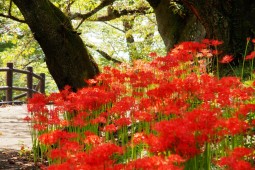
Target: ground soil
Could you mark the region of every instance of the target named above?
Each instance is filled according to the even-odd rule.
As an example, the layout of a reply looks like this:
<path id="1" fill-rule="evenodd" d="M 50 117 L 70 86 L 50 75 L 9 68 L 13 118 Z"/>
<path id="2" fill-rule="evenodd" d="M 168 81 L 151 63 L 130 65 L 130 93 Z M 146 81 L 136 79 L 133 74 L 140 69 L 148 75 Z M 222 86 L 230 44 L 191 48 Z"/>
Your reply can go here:
<path id="1" fill-rule="evenodd" d="M 0 151 L 0 169 L 3 170 L 37 170 L 42 169 L 39 167 L 43 167 L 41 166 L 46 165 L 46 161 L 42 162 L 34 163 L 32 155 L 29 151 L 23 151 L 23 152 L 16 150 L 9 149 L 5 149 Z"/>

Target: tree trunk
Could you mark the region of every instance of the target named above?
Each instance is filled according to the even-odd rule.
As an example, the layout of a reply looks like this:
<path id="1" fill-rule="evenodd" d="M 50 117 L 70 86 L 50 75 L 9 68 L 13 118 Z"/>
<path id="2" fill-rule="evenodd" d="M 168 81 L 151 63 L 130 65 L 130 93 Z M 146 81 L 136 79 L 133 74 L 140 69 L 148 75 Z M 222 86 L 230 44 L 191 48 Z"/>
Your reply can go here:
<path id="1" fill-rule="evenodd" d="M 255 0 L 228 0 L 224 1 L 216 0 L 182 0 L 186 7 L 190 9 L 198 18 L 205 28 L 207 34 L 206 37 L 212 39 L 216 39 L 224 41 L 222 49 L 225 53 L 232 54 L 238 59 L 242 56 L 246 43 L 246 38 L 249 37 L 253 38 L 255 31 Z"/>
<path id="2" fill-rule="evenodd" d="M 231 54 L 235 56 L 237 61 L 241 59 L 246 45 L 246 38 L 249 37 L 254 38 L 255 32 L 255 0 L 228 0 L 224 1 L 218 0 L 181 0 L 177 2 L 181 3 L 186 9 L 187 15 L 183 17 L 173 13 L 173 11 L 170 7 L 170 0 L 160 0 L 156 1 L 152 0 L 147 0 L 153 8 L 155 12 L 157 20 L 159 32 L 168 50 L 175 44 L 182 41 L 190 41 L 188 40 L 197 41 L 204 38 L 215 39 L 223 41 L 225 43 L 219 49 L 225 52 L 221 54 Z"/>
<path id="3" fill-rule="evenodd" d="M 57 85 L 60 90 L 64 88 L 65 85 L 70 85 L 75 92 L 79 88 L 86 86 L 85 80 L 93 77 L 99 73 L 98 67 L 97 66 L 93 59 L 89 54 L 82 41 L 78 34 L 74 31 L 70 21 L 63 13 L 48 0 L 13 0 L 22 13 L 36 40 L 37 40 L 45 54 L 45 58 L 47 66 Z"/>
<path id="4" fill-rule="evenodd" d="M 205 36 L 205 30 L 204 28 L 197 18 L 191 11 L 186 11 L 185 13 L 185 17 L 184 15 L 182 16 L 176 13 L 174 13 L 174 8 L 170 6 L 170 1 L 168 0 L 157 0 L 159 1 L 151 0 L 147 0 L 150 4 L 154 10 L 156 17 L 159 32 L 163 40 L 166 47 L 166 50 L 169 51 L 176 44 L 183 41 L 198 41 L 202 40 Z"/>

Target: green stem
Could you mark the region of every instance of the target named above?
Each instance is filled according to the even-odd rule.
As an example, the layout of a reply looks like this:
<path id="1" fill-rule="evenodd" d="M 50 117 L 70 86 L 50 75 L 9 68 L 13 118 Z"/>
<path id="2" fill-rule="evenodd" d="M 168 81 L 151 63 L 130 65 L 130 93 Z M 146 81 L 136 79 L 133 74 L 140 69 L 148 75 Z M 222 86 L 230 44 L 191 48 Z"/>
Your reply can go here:
<path id="1" fill-rule="evenodd" d="M 249 40 L 247 40 L 247 41 L 244 54 L 243 57 L 242 69 L 241 74 L 241 80 L 243 80 L 244 69 L 245 63 L 245 57 L 247 54 L 247 50 L 249 42 Z"/>

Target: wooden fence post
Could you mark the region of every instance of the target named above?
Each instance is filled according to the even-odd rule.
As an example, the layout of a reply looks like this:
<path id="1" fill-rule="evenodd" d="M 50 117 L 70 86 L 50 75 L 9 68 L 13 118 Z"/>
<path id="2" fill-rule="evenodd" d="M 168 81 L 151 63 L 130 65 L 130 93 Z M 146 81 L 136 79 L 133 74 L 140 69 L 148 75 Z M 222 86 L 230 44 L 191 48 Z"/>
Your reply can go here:
<path id="1" fill-rule="evenodd" d="M 27 99 L 31 98 L 33 94 L 33 68 L 31 67 L 27 67 L 27 69 L 29 72 L 27 75 L 27 88 L 28 90 L 27 95 Z"/>
<path id="2" fill-rule="evenodd" d="M 42 73 L 40 75 L 42 78 L 40 84 L 40 92 L 43 94 L 45 94 L 45 75 L 46 74 Z"/>
<path id="3" fill-rule="evenodd" d="M 6 101 L 12 101 L 12 92 L 13 88 L 12 90 L 13 86 L 13 63 L 7 63 L 8 71 L 6 73 L 6 84 L 8 87 L 8 89 L 6 91 Z"/>

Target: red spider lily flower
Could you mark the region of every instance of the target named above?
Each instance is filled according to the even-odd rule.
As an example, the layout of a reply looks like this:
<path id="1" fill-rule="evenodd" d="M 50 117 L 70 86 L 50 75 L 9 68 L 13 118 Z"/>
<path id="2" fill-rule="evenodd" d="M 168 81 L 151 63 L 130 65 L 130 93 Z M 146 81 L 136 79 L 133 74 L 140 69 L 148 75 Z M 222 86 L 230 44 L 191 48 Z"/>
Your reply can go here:
<path id="1" fill-rule="evenodd" d="M 35 93 L 37 94 L 34 94 L 32 98 L 28 99 L 28 103 L 27 106 L 28 112 L 44 112 L 48 110 L 46 107 L 46 104 L 48 104 L 48 98 L 43 94 Z"/>
<path id="2" fill-rule="evenodd" d="M 254 43 L 255 45 L 255 39 L 252 39 L 252 43 Z"/>
<path id="3" fill-rule="evenodd" d="M 209 58 L 211 58 L 213 55 L 211 50 L 205 49 L 204 49 L 200 50 L 200 51 L 204 57 Z"/>
<path id="4" fill-rule="evenodd" d="M 81 151 L 79 150 L 83 149 L 83 146 L 78 143 L 79 142 L 73 141 L 66 141 L 61 145 L 61 149 L 65 150 L 69 152 L 71 151 L 74 152 Z"/>
<path id="5" fill-rule="evenodd" d="M 28 122 L 32 120 L 31 117 L 27 116 L 26 117 L 22 119 L 27 122 Z"/>
<path id="6" fill-rule="evenodd" d="M 210 40 L 208 39 L 203 39 L 202 42 L 203 43 L 208 45 L 209 43 L 210 45 Z"/>
<path id="7" fill-rule="evenodd" d="M 148 143 L 146 142 L 147 140 L 147 135 L 143 133 L 135 133 L 133 136 L 132 141 L 134 144 L 144 143 Z"/>
<path id="8" fill-rule="evenodd" d="M 242 121 L 237 118 L 228 118 L 230 119 L 225 119 L 219 120 L 219 122 L 218 127 L 219 127 L 223 128 L 221 132 L 224 135 L 229 134 L 234 135 L 242 133 L 249 128 L 249 126 L 246 122 Z"/>
<path id="9" fill-rule="evenodd" d="M 234 59 L 232 55 L 226 55 L 218 62 L 222 63 L 226 64 L 224 63 L 231 63 L 229 62 L 233 61 L 233 59 Z"/>
<path id="10" fill-rule="evenodd" d="M 59 139 L 60 135 L 60 131 L 54 131 L 52 132 L 51 132 L 40 135 L 39 140 L 40 142 L 46 145 L 52 145 L 56 143 L 57 143 L 57 142 Z"/>
<path id="11" fill-rule="evenodd" d="M 106 118 L 102 116 L 98 116 L 97 118 L 93 119 L 91 119 L 90 123 L 93 124 L 103 123 L 104 125 L 106 122 Z"/>
<path id="12" fill-rule="evenodd" d="M 231 157 L 224 157 L 220 159 L 217 164 L 220 166 L 226 166 L 230 169 L 235 170 L 253 170 L 253 169 L 250 163 L 243 160 L 236 160 L 235 158 Z"/>
<path id="13" fill-rule="evenodd" d="M 182 158 L 180 155 L 176 154 L 171 154 L 168 158 L 169 162 L 174 163 L 182 163 L 186 161 L 186 159 Z"/>
<path id="14" fill-rule="evenodd" d="M 103 131 L 108 132 L 112 133 L 110 132 L 116 132 L 118 128 L 113 124 L 109 124 L 111 125 L 106 125 L 103 129 Z"/>
<path id="15" fill-rule="evenodd" d="M 89 79 L 84 81 L 90 86 L 96 85 L 98 82 L 96 79 Z"/>
<path id="16" fill-rule="evenodd" d="M 251 155 L 253 151 L 252 149 L 248 148 L 240 147 L 235 148 L 232 152 L 231 155 L 232 156 L 236 158 L 236 159 L 240 159 L 244 157 L 245 156 Z"/>
<path id="17" fill-rule="evenodd" d="M 171 143 L 167 140 L 169 140 L 168 138 L 162 139 L 164 138 L 159 138 L 159 137 L 152 134 L 148 135 L 147 138 L 146 142 L 149 146 L 149 148 L 150 152 L 155 153 L 163 152 L 168 149 L 168 145 L 166 144 Z"/>
<path id="18" fill-rule="evenodd" d="M 252 125 L 255 126 L 255 120 L 254 118 L 251 122 Z"/>
<path id="19" fill-rule="evenodd" d="M 104 165 L 105 163 L 109 162 L 109 161 L 113 163 L 112 156 L 114 154 L 123 154 L 123 149 L 115 144 L 106 143 L 101 145 L 100 145 L 94 148 L 90 151 L 90 153 L 86 159 L 86 163 L 92 166 Z"/>
<path id="20" fill-rule="evenodd" d="M 43 131 L 47 129 L 47 125 L 45 124 L 34 124 L 33 127 L 34 130 Z"/>
<path id="21" fill-rule="evenodd" d="M 59 148 L 55 148 L 57 149 L 52 149 L 50 152 L 50 158 L 53 159 L 66 159 L 67 158 L 67 154 L 66 150 Z"/>
<path id="22" fill-rule="evenodd" d="M 153 58 L 157 57 L 157 53 L 156 52 L 152 52 L 148 54 L 150 55 L 149 56 Z"/>
<path id="23" fill-rule="evenodd" d="M 87 135 L 85 139 L 84 138 L 84 143 L 88 145 L 91 145 L 96 146 L 102 143 L 102 138 L 99 137 L 99 136 L 91 134 L 92 135 Z"/>
<path id="24" fill-rule="evenodd" d="M 127 165 L 127 169 L 145 169 L 150 170 L 154 169 L 161 170 L 167 170 L 165 169 L 172 170 L 181 170 L 184 168 L 181 166 L 177 166 L 169 161 L 163 157 L 157 156 L 153 156 L 149 157 L 146 157 L 135 160 L 131 162 Z"/>
<path id="25" fill-rule="evenodd" d="M 245 117 L 251 112 L 255 112 L 255 104 L 246 104 L 244 105 L 240 105 L 239 111 L 237 111 L 237 116 L 240 116 L 241 115 Z"/>
<path id="26" fill-rule="evenodd" d="M 211 40 L 211 45 L 213 46 L 217 46 L 223 44 L 223 41 L 215 40 Z"/>
<path id="27" fill-rule="evenodd" d="M 151 114 L 147 112 L 137 111 L 136 110 L 133 114 L 134 119 L 136 120 L 148 122 L 152 121 L 154 118 L 155 117 Z"/>
<path id="28" fill-rule="evenodd" d="M 74 117 L 71 122 L 71 126 L 72 125 L 75 127 L 83 127 L 87 125 L 87 122 L 86 121 L 76 117 Z"/>
<path id="29" fill-rule="evenodd" d="M 222 53 L 222 51 L 216 50 L 212 50 L 212 54 L 217 56 L 218 55 Z"/>
<path id="30" fill-rule="evenodd" d="M 252 39 L 249 37 L 246 38 L 247 42 L 248 42 Z"/>
<path id="31" fill-rule="evenodd" d="M 255 51 L 252 52 L 244 58 L 246 59 L 244 60 L 251 60 L 255 58 Z"/>
<path id="32" fill-rule="evenodd" d="M 132 97 L 123 97 L 120 101 L 115 103 L 115 104 L 111 109 L 109 112 L 112 113 L 117 113 L 124 114 L 128 111 L 133 107 L 135 103 L 135 99 Z"/>
<path id="33" fill-rule="evenodd" d="M 132 123 L 130 118 L 122 117 L 124 118 L 120 118 L 114 121 L 114 124 L 120 127 L 123 126 L 127 126 L 131 124 Z"/>
<path id="34" fill-rule="evenodd" d="M 231 169 L 236 170 L 251 169 L 251 170 L 253 169 L 251 163 L 247 161 L 244 161 L 243 158 L 246 157 L 246 159 L 252 158 L 252 156 L 253 150 L 249 148 L 239 147 L 237 148 L 236 148 L 231 152 L 229 156 L 224 157 L 220 159 L 217 163 L 220 166 L 226 166 Z"/>

